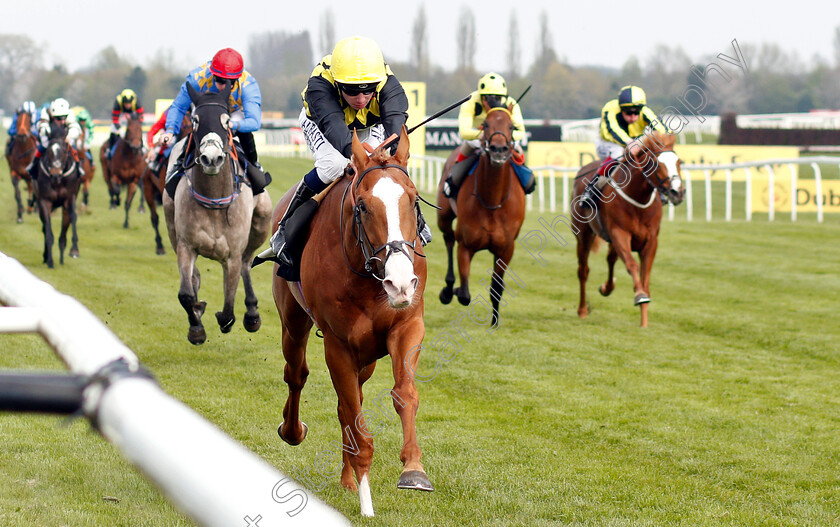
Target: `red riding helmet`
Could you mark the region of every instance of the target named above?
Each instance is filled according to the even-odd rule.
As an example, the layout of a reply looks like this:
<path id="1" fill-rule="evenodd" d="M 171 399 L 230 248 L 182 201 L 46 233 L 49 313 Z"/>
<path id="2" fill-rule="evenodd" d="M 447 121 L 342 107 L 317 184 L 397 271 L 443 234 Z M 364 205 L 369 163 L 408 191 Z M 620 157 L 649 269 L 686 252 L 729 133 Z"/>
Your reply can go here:
<path id="1" fill-rule="evenodd" d="M 218 77 L 228 79 L 238 79 L 243 72 L 244 66 L 242 56 L 238 52 L 231 48 L 224 48 L 216 53 L 213 58 L 211 64 L 210 69 L 213 74 Z"/>

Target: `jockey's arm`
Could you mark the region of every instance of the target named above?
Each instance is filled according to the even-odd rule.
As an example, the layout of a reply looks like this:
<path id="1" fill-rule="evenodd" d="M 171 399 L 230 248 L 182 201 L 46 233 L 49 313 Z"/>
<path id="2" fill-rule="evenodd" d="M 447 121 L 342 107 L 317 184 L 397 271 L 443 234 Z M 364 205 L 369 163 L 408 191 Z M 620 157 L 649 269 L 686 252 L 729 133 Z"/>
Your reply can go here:
<path id="1" fill-rule="evenodd" d="M 508 98 L 508 104 L 512 103 L 511 112 L 512 123 L 514 126 L 514 130 L 512 136 L 514 142 L 518 144 L 521 141 L 526 137 L 526 130 L 520 106 L 513 98 Z"/>
<path id="2" fill-rule="evenodd" d="M 654 130 L 666 133 L 670 133 L 669 132 L 666 127 L 661 122 L 657 116 L 654 111 L 647 106 L 644 106 L 641 111 L 640 118 L 644 119 Z"/>
<path id="3" fill-rule="evenodd" d="M 481 129 L 477 128 L 475 124 L 476 116 L 476 109 L 481 106 L 480 97 L 477 92 L 473 92 L 471 98 L 466 102 L 461 105 L 459 112 L 459 134 L 462 139 L 468 141 L 478 139 L 481 134 Z"/>
<path id="4" fill-rule="evenodd" d="M 166 113 L 165 130 L 166 134 L 170 137 L 179 133 L 184 116 L 189 110 L 192 101 L 191 100 L 186 85 L 189 81 L 198 92 L 200 90 L 196 82 L 192 82 L 192 78 L 188 78 L 182 85 L 178 93 L 169 109 Z"/>
<path id="5" fill-rule="evenodd" d="M 311 118 L 322 132 L 329 143 L 348 160 L 352 158 L 352 134 L 345 120 L 344 112 L 335 96 L 335 91 L 331 84 L 320 76 L 316 77 L 312 76 L 308 82 L 306 92 L 306 101 Z"/>
<path id="6" fill-rule="evenodd" d="M 386 138 L 393 134 L 400 135 L 401 131 L 407 120 L 408 102 L 404 89 L 395 76 L 390 75 L 385 84 L 379 93 L 380 116 L 382 121 Z"/>
<path id="7" fill-rule="evenodd" d="M 244 118 L 231 123 L 234 132 L 250 133 L 258 131 L 261 126 L 261 92 L 258 84 L 255 80 L 251 79 L 252 82 L 241 88 L 242 92 L 241 96 Z"/>

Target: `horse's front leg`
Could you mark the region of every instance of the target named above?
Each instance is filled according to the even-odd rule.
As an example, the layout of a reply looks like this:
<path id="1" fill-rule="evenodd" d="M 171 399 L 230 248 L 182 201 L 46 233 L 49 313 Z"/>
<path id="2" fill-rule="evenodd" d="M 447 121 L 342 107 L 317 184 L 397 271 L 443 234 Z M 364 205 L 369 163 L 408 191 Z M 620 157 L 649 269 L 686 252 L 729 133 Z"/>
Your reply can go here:
<path id="1" fill-rule="evenodd" d="M 458 262 L 460 282 L 460 286 L 455 290 L 459 303 L 465 306 L 469 305 L 471 301 L 471 295 L 469 289 L 469 278 L 471 262 L 474 255 L 474 251 L 468 248 L 462 242 L 458 244 Z"/>
<path id="2" fill-rule="evenodd" d="M 650 301 L 640 279 L 639 265 L 633 256 L 631 249 L 631 238 L 630 234 L 624 231 L 617 230 L 609 233 L 613 246 L 625 265 L 628 273 L 631 277 L 633 281 L 634 291 L 634 304 L 637 305 Z"/>
<path id="3" fill-rule="evenodd" d="M 58 243 L 60 255 L 60 264 L 64 265 L 64 253 L 67 242 L 67 232 L 71 223 L 72 215 L 72 211 L 66 202 L 62 209 L 62 223 Z"/>
<path id="4" fill-rule="evenodd" d="M 447 271 L 445 277 L 445 286 L 441 291 L 439 297 L 440 301 L 445 305 L 450 303 L 453 296 L 455 279 L 453 261 L 453 254 L 455 242 L 455 236 L 452 227 L 453 218 L 448 215 L 439 214 L 438 219 L 439 228 L 442 232 L 447 252 Z"/>
<path id="5" fill-rule="evenodd" d="M 313 322 L 309 316 L 298 304 L 288 289 L 286 282 L 280 282 L 277 278 L 273 288 L 286 287 L 285 294 L 279 294 L 275 288 L 275 303 L 281 316 L 282 330 L 282 351 L 286 364 L 284 368 L 284 380 L 288 386 L 289 392 L 283 411 L 283 421 L 278 428 L 278 433 L 283 440 L 292 445 L 299 445 L 304 439 L 308 430 L 306 424 L 300 420 L 299 408 L 301 391 L 304 387 L 309 374 L 309 370 L 306 360 L 306 347 Z"/>
<path id="6" fill-rule="evenodd" d="M 490 298 L 493 312 L 492 315 L 491 326 L 496 327 L 500 324 L 499 307 L 500 303 L 505 287 L 504 276 L 514 253 L 515 243 L 513 239 L 511 244 L 498 253 L 494 253 L 494 263 L 493 274 L 491 278 Z"/>
<path id="7" fill-rule="evenodd" d="M 235 295 L 237 289 L 242 268 L 242 261 L 237 257 L 230 257 L 223 262 L 223 273 L 224 301 L 223 310 L 215 313 L 219 325 L 222 333 L 226 333 L 230 332 L 235 321 L 234 306 Z"/>
<path id="8" fill-rule="evenodd" d="M 71 258 L 78 258 L 79 254 L 77 228 L 77 217 L 78 215 L 76 211 L 75 204 L 76 199 L 74 195 L 67 206 L 69 210 L 70 221 L 70 225 L 72 229 L 71 248 L 69 254 Z"/>
<path id="9" fill-rule="evenodd" d="M 258 300 L 253 285 L 250 273 L 250 253 L 247 259 L 243 258 L 241 265 L 241 276 L 245 292 L 245 300 L 246 312 L 243 320 L 243 324 L 247 332 L 255 332 L 259 330 L 261 326 L 261 318 L 258 309 Z"/>
<path id="10" fill-rule="evenodd" d="M 51 205 L 45 200 L 39 200 L 39 212 L 42 223 L 42 229 L 44 236 L 44 246 L 43 261 L 50 269 L 54 268 L 54 261 L 52 255 L 52 247 L 54 240 L 51 224 Z"/>
<path id="11" fill-rule="evenodd" d="M 640 306 L 641 316 L 641 327 L 647 327 L 648 323 L 648 305 L 650 301 L 650 278 L 652 267 L 658 244 L 658 239 L 654 237 L 646 243 L 640 253 L 640 279 L 644 294 L 641 298 L 637 297 L 636 304 Z"/>
<path id="12" fill-rule="evenodd" d="M 23 215 L 23 206 L 20 189 L 19 187 L 20 179 L 16 174 L 12 174 L 12 183 L 14 188 L 14 192 L 15 198 L 17 205 L 17 216 L 16 223 L 23 223 L 22 213 Z"/>
<path id="13" fill-rule="evenodd" d="M 333 334 L 324 330 L 325 358 L 338 399 L 338 415 L 341 427 L 342 449 L 345 460 L 349 462 L 355 474 L 359 493 L 361 516 L 374 516 L 369 476 L 373 453 L 373 438 L 364 425 L 360 427 L 359 418 L 362 414 L 359 380 L 360 370 L 351 350 Z M 352 480 L 347 481 L 342 476 L 341 484 L 351 490 L 356 490 L 356 486 Z"/>
<path id="14" fill-rule="evenodd" d="M 595 239 L 595 233 L 591 230 L 587 224 L 575 224 L 579 227 L 577 237 L 578 278 L 579 280 L 579 297 L 578 316 L 583 319 L 587 317 L 589 313 L 589 308 L 586 302 L 586 283 L 588 279 L 589 273 L 588 259 Z"/>
<path id="15" fill-rule="evenodd" d="M 615 288 L 614 266 L 618 258 L 617 252 L 612 244 L 610 244 L 607 256 L 608 276 L 605 283 L 599 287 L 599 293 L 603 296 L 609 296 Z"/>
<path id="16" fill-rule="evenodd" d="M 133 180 L 128 184 L 126 192 L 125 211 L 125 217 L 123 226 L 125 229 L 129 229 L 129 213 L 130 209 L 136 190 L 136 184 Z"/>
<path id="17" fill-rule="evenodd" d="M 398 482 L 398 488 L 430 491 L 434 490 L 421 462 L 422 453 L 418 443 L 416 429 L 416 415 L 419 405 L 419 397 L 415 384 L 414 375 L 417 370 L 421 343 L 425 333 L 422 316 L 418 316 L 411 322 L 392 332 L 388 338 L 387 345 L 392 361 L 393 376 L 395 381 L 392 397 L 394 407 L 400 418 L 402 426 L 404 443 L 400 455 L 404 467 Z"/>
<path id="18" fill-rule="evenodd" d="M 201 319 L 207 303 L 197 301 L 197 290 L 193 273 L 197 256 L 196 252 L 181 241 L 176 248 L 177 258 L 180 276 L 180 286 L 178 298 L 188 317 L 189 325 L 188 339 L 190 343 L 197 345 L 206 341 L 206 333 Z"/>

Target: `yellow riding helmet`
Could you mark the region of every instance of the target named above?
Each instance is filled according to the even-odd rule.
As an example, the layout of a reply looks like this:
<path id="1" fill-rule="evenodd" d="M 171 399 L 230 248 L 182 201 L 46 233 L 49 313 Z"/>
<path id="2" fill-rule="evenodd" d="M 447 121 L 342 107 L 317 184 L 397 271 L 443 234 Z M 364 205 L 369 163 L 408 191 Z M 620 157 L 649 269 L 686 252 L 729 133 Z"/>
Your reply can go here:
<path id="1" fill-rule="evenodd" d="M 130 102 L 136 99 L 136 95 L 134 91 L 128 88 L 123 90 L 120 94 L 120 100 L 123 102 Z"/>
<path id="2" fill-rule="evenodd" d="M 336 44 L 331 57 L 330 70 L 335 81 L 342 84 L 377 84 L 387 77 L 385 62 L 381 51 L 376 42 L 369 38 L 356 36 L 343 39 Z"/>
<path id="3" fill-rule="evenodd" d="M 508 93 L 506 83 L 502 76 L 494 72 L 490 72 L 483 76 L 478 82 L 478 91 L 479 95 L 498 95 L 507 96 Z"/>
<path id="4" fill-rule="evenodd" d="M 627 85 L 620 89 L 618 97 L 620 107 L 630 107 L 635 106 L 640 107 L 646 105 L 646 94 L 642 89 L 636 86 Z"/>

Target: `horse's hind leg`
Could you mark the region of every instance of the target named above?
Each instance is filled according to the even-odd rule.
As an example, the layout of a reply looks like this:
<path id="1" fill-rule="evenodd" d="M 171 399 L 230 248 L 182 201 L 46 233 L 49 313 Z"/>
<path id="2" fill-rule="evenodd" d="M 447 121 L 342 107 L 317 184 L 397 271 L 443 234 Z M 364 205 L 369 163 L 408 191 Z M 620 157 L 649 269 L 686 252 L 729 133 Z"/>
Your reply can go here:
<path id="1" fill-rule="evenodd" d="M 223 263 L 224 306 L 222 311 L 216 312 L 216 317 L 222 333 L 226 333 L 230 332 L 235 321 L 234 308 L 234 300 L 240 277 L 242 264 L 240 260 L 236 258 L 230 258 Z"/>
<path id="2" fill-rule="evenodd" d="M 603 296 L 608 296 L 611 294 L 615 287 L 614 267 L 618 257 L 617 253 L 612 244 L 610 244 L 607 256 L 608 276 L 605 283 L 599 287 L 599 293 Z"/>
<path id="3" fill-rule="evenodd" d="M 197 269 L 195 265 L 196 253 L 181 242 L 176 250 L 180 275 L 180 289 L 178 295 L 179 301 L 187 314 L 189 323 L 188 341 L 194 345 L 202 344 L 206 339 L 206 332 L 201 321 L 206 305 L 205 303 L 196 301 L 198 288 L 196 286 L 199 281 L 193 274 L 193 270 Z"/>
<path id="4" fill-rule="evenodd" d="M 595 237 L 594 232 L 586 225 L 581 225 L 577 237 L 578 276 L 579 282 L 579 293 L 580 297 L 578 311 L 579 318 L 587 318 L 589 311 L 586 301 L 586 284 L 589 273 L 588 259 Z"/>
<path id="5" fill-rule="evenodd" d="M 12 183 L 14 187 L 14 192 L 15 198 L 17 205 L 17 216 L 16 223 L 23 223 L 22 213 L 23 215 L 23 205 L 22 201 L 21 194 L 19 187 L 20 178 L 16 174 L 12 174 Z"/>
<path id="6" fill-rule="evenodd" d="M 247 332 L 255 332 L 259 330 L 261 326 L 261 318 L 258 309 L 258 301 L 254 290 L 250 273 L 250 261 L 243 261 L 241 268 L 241 276 L 245 292 L 245 300 L 246 312 L 243 320 L 243 324 Z"/>

